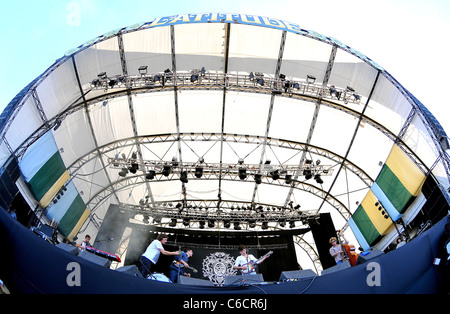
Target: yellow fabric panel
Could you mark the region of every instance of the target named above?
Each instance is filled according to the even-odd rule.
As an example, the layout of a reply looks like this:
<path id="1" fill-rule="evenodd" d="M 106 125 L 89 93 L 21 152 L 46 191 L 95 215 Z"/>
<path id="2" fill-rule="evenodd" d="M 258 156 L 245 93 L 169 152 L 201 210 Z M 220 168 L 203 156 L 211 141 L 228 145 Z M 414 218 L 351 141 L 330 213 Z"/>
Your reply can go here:
<path id="1" fill-rule="evenodd" d="M 387 159 L 386 164 L 395 175 L 400 181 L 403 185 L 410 193 L 411 195 L 416 196 L 418 195 L 424 182 L 426 178 L 425 174 L 421 171 L 418 167 L 397 145 L 394 145 Z"/>
<path id="2" fill-rule="evenodd" d="M 90 211 L 87 207 L 86 209 L 78 222 L 67 238 L 68 238 L 69 241 L 73 241 L 73 239 L 78 233 L 80 229 L 90 214 Z"/>
<path id="3" fill-rule="evenodd" d="M 375 204 L 378 200 L 371 190 L 369 191 L 364 199 L 361 204 L 372 223 L 380 235 L 384 235 L 392 224 L 392 219 L 385 219 L 381 212 Z"/>
<path id="4" fill-rule="evenodd" d="M 39 203 L 42 208 L 46 208 L 50 203 L 64 184 L 68 181 L 70 177 L 69 173 L 66 170 L 61 176 L 45 194 L 39 202 Z"/>

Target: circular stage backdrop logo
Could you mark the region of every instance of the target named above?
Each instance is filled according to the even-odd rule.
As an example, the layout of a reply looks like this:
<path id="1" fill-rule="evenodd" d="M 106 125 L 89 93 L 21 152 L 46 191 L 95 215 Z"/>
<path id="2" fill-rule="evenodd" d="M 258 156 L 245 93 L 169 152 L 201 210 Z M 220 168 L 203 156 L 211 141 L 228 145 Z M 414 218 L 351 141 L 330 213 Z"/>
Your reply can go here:
<path id="1" fill-rule="evenodd" d="M 204 277 L 208 277 L 213 283 L 220 286 L 224 284 L 225 277 L 233 275 L 236 275 L 237 271 L 233 267 L 235 262 L 234 258 L 227 254 L 223 252 L 215 252 L 217 253 L 212 253 L 203 260 L 203 266 L 202 268 Z"/>

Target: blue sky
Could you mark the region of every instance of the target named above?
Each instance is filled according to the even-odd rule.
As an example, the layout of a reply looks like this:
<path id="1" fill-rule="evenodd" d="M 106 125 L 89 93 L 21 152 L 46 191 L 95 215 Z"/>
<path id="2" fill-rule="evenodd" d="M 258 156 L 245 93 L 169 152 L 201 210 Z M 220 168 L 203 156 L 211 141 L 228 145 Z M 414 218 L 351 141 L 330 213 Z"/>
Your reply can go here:
<path id="1" fill-rule="evenodd" d="M 93 38 L 112 30 L 140 22 L 150 21 L 157 17 L 188 13 L 218 12 L 225 13 L 242 13 L 273 17 L 299 24 L 303 28 L 313 30 L 327 36 L 334 37 L 371 58 L 383 67 L 418 98 L 435 115 L 446 131 L 450 134 L 450 103 L 441 91 L 446 89 L 449 84 L 450 63 L 448 56 L 450 45 L 450 1 L 446 0 L 391 0 L 367 1 L 363 0 L 321 1 L 287 0 L 283 1 L 249 0 L 205 1 L 201 0 L 185 1 L 176 0 L 170 1 L 64 0 L 45 0 L 35 1 L 16 0 L 1 3 L 0 22 L 2 30 L 0 56 L 0 111 L 4 108 L 18 92 L 68 51 Z"/>

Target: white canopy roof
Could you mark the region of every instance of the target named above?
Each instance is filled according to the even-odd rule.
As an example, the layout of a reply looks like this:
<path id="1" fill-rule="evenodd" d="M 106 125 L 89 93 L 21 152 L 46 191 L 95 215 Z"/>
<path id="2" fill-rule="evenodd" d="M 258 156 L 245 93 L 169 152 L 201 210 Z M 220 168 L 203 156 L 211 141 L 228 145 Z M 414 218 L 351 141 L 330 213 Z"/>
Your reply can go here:
<path id="1" fill-rule="evenodd" d="M 225 213 L 230 207 L 255 206 L 282 208 L 299 205 L 298 214 L 307 216 L 330 211 L 336 227 L 342 227 L 357 208 L 375 179 L 395 142 L 405 150 L 424 173 L 430 171 L 448 187 L 448 164 L 439 141 L 447 135 L 426 108 L 375 62 L 335 39 L 302 29 L 298 25 L 270 18 L 240 14 L 215 14 L 210 13 L 166 17 L 114 31 L 94 39 L 68 53 L 22 91 L 3 112 L 1 156 L 2 163 L 13 153 L 20 161 L 28 147 L 47 131 L 51 131 L 70 178 L 91 213 L 81 230 L 94 235 L 110 204 L 119 204 L 137 211 L 173 206 L 184 201 L 185 208 L 209 207 L 217 217 L 217 205 Z M 145 179 L 151 163 L 171 163 L 174 156 L 180 165 L 167 176 L 162 175 L 160 164 L 154 179 Z M 140 167 L 136 174 L 118 175 L 123 167 L 114 164 L 131 160 L 134 152 Z M 303 170 L 311 165 L 320 172 L 323 183 L 305 177 Z M 248 172 L 245 180 L 238 177 L 239 159 Z M 194 177 L 195 166 L 205 166 L 202 178 Z M 264 86 L 250 80 L 250 75 L 263 77 Z M 269 166 L 280 171 L 280 178 L 273 180 Z M 181 170 L 187 170 L 188 183 L 180 182 Z M 294 183 L 286 184 L 285 173 L 293 174 Z M 253 174 L 262 173 L 262 184 L 256 184 Z M 339 99 L 330 92 L 331 85 L 340 92 Z M 163 85 L 154 79 L 155 75 L 167 78 Z M 193 73 L 201 77 L 198 83 L 190 81 Z M 146 65 L 146 76 L 138 70 Z M 314 82 L 307 82 L 307 76 L 315 78 Z"/>

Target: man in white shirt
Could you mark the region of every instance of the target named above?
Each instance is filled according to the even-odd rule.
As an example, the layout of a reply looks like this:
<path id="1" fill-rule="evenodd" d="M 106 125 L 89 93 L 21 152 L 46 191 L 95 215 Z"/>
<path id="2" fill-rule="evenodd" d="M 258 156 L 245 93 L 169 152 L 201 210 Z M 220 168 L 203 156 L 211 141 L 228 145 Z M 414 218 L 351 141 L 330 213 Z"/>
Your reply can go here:
<path id="1" fill-rule="evenodd" d="M 240 270 L 242 274 L 256 274 L 256 270 L 255 269 L 256 264 L 259 264 L 265 260 L 268 256 L 269 255 L 267 255 L 258 261 L 252 254 L 247 254 L 247 252 L 245 246 L 241 245 L 240 244 L 239 249 L 240 256 L 237 257 L 233 268 L 236 269 Z"/>
<path id="2" fill-rule="evenodd" d="M 163 244 L 167 243 L 168 238 L 168 234 L 159 234 L 156 239 L 152 241 L 140 259 L 141 265 L 140 270 L 143 277 L 146 278 L 150 273 L 154 272 L 155 266 L 158 260 L 161 253 L 164 255 L 171 255 L 175 256 L 180 254 L 179 250 L 174 252 L 167 251 L 163 248 Z"/>

